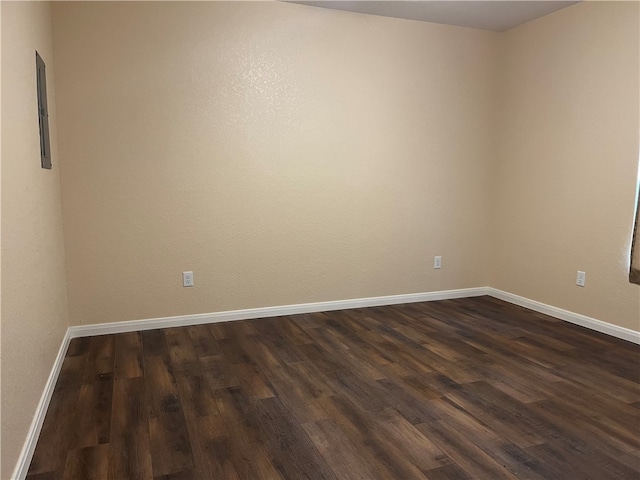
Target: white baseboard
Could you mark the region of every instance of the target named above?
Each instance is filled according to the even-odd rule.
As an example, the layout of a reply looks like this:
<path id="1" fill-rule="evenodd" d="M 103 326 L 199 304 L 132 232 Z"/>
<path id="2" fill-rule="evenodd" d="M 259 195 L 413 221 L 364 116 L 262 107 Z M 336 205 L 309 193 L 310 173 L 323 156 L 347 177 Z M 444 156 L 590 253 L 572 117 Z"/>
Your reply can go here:
<path id="1" fill-rule="evenodd" d="M 640 344 L 640 332 L 615 325 L 590 317 L 552 306 L 520 296 L 499 290 L 488 286 L 486 289 L 488 295 L 505 301 L 520 306 L 575 324 L 618 338 L 638 344 Z"/>
<path id="2" fill-rule="evenodd" d="M 149 319 L 69 327 L 64 337 L 38 406 L 15 470 L 11 478 L 19 480 L 25 479 L 68 346 L 71 338 L 129 332 L 163 328 L 223 322 L 348 309 L 471 297 L 487 295 L 578 325 L 638 344 L 640 344 L 640 332 L 635 331 L 614 325 L 589 317 L 538 302 L 490 287 L 479 287 L 463 289 L 343 300 L 259 308 Z"/>
<path id="3" fill-rule="evenodd" d="M 487 295 L 487 289 L 482 287 L 464 289 L 374 297 L 268 307 L 179 316 L 168 317 L 69 327 L 70 338 L 129 332 L 163 328 L 262 318 L 307 313 L 312 313 L 347 309 L 400 304 L 449 299 L 462 298 Z"/>
<path id="4" fill-rule="evenodd" d="M 38 404 L 25 441 L 16 466 L 10 479 L 25 479 L 27 474 L 45 418 L 58 378 L 63 362 L 65 358 L 70 340 L 71 339 L 69 329 L 67 329 L 47 381 L 45 387 Z"/>
<path id="5" fill-rule="evenodd" d="M 640 332 L 621 327 L 586 316 L 490 287 L 478 287 L 463 289 L 363 298 L 258 308 L 189 315 L 87 325 L 68 327 L 68 338 L 91 336 L 184 326 L 252 319 L 358 308 L 471 297 L 487 295 L 575 324 L 631 342 L 640 344 Z"/>

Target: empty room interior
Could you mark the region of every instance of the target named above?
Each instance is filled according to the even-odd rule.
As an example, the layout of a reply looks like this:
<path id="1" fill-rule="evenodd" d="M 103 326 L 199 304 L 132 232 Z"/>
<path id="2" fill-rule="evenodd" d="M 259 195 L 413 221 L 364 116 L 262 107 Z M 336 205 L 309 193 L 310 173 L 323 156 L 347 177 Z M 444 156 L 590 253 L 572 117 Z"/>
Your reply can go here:
<path id="1" fill-rule="evenodd" d="M 640 143 L 640 5 L 637 1 L 213 2 L 1 2 L 1 330 L 1 479 L 401 479 L 640 479 L 640 235 L 637 228 Z"/>

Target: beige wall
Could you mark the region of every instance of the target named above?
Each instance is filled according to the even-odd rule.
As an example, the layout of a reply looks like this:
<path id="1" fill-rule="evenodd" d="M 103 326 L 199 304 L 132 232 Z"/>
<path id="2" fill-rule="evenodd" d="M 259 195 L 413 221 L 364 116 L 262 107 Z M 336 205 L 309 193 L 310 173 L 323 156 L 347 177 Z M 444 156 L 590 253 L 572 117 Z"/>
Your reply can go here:
<path id="1" fill-rule="evenodd" d="M 495 221 L 493 287 L 628 328 L 640 331 L 640 305 L 637 286 L 628 282 L 629 255 L 639 154 L 639 4 L 635 2 L 590 2 L 573 6 L 510 31 L 501 40 L 501 81 L 498 165 L 495 180 Z M 575 286 L 576 270 L 586 271 L 586 288 Z"/>
<path id="2" fill-rule="evenodd" d="M 497 34 L 469 29 L 345 13 L 281 3 L 140 3 L 58 3 L 54 4 L 55 45 L 64 220 L 71 324 L 86 324 L 267 306 L 483 286 L 488 283 L 488 237 L 489 165 L 493 158 L 493 115 Z M 194 270 L 195 288 L 182 288 L 181 271 Z M 443 255 L 443 270 L 433 271 L 433 255 Z"/>
<path id="3" fill-rule="evenodd" d="M 68 324 L 59 175 L 59 158 L 57 154 L 53 58 L 50 8 L 48 4 L 36 2 L 2 2 L 2 132 L 2 201 L 2 237 L 1 241 L 2 311 L 2 423 L 2 478 L 10 477 Z M 53 170 L 40 169 L 40 157 L 36 91 L 35 50 L 39 51 L 47 66 L 48 97 L 52 146 Z"/>

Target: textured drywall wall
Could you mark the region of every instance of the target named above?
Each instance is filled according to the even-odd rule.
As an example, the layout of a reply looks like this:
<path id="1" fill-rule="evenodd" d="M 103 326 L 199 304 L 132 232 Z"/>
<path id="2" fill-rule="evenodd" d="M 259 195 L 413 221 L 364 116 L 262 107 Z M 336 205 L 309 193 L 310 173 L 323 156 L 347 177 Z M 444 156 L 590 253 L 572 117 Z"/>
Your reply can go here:
<path id="1" fill-rule="evenodd" d="M 2 162 L 1 211 L 2 235 L 1 241 L 2 329 L 1 345 L 2 391 L 2 452 L 1 456 L 2 478 L 10 478 L 44 387 L 68 324 L 58 157 L 56 141 L 55 88 L 50 5 L 42 2 L 2 2 L 2 85 Z M 39 131 L 37 109 L 35 55 L 37 49 L 47 65 L 47 86 L 53 170 L 45 170 L 40 167 Z"/>
<path id="2" fill-rule="evenodd" d="M 86 324 L 245 308 L 483 286 L 488 283 L 488 241 L 489 164 L 493 156 L 492 121 L 497 34 L 469 29 L 339 12 L 276 2 L 110 3 L 55 3 L 54 30 L 64 218 L 71 324 Z M 182 288 L 181 271 L 193 270 L 196 287 Z M 433 255 L 443 255 L 443 270 L 433 270 Z"/>
<path id="3" fill-rule="evenodd" d="M 640 331 L 640 306 L 637 286 L 628 282 L 629 257 L 639 153 L 639 4 L 635 2 L 584 2 L 511 30 L 501 40 L 499 145 L 494 198 L 496 234 L 493 240 L 494 266 L 491 286 L 624 327 Z M 586 271 L 586 288 L 575 286 L 576 270 Z"/>

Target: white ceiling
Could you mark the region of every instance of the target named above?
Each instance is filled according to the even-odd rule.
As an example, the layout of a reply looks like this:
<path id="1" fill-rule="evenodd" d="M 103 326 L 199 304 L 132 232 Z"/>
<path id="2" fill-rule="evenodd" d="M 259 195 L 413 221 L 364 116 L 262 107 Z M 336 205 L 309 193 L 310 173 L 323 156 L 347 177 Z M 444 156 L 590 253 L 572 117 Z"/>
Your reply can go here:
<path id="1" fill-rule="evenodd" d="M 414 1 L 394 0 L 380 1 L 317 0 L 313 1 L 289 1 L 292 3 L 368 14 L 453 25 L 502 32 L 578 2 L 557 0 L 547 1 L 512 1 L 508 0 L 492 1 L 468 1 L 460 0 L 438 1 Z"/>

